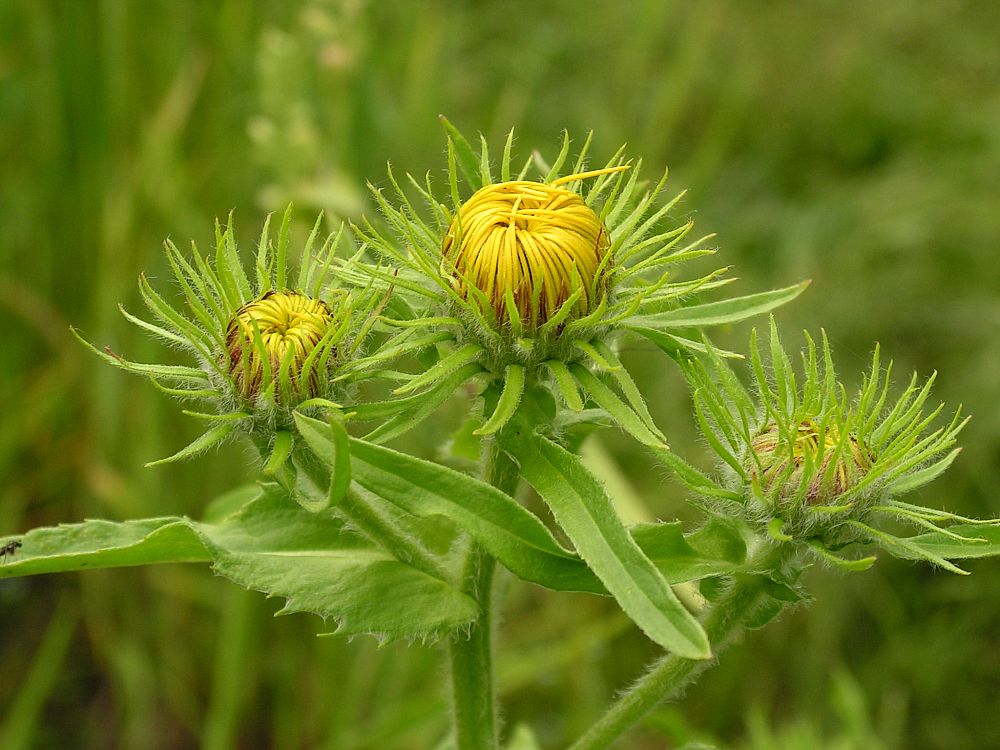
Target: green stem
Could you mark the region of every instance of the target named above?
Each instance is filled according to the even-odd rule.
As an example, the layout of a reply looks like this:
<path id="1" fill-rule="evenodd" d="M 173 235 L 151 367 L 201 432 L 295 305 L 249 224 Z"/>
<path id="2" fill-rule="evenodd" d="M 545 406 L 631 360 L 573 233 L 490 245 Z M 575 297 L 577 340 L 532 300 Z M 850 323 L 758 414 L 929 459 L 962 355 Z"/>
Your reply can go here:
<path id="1" fill-rule="evenodd" d="M 450 643 L 450 658 L 453 704 L 453 726 L 456 750 L 492 750 L 497 747 L 497 733 L 492 658 L 492 588 L 495 561 L 475 540 L 470 542 L 462 573 L 461 587 L 463 592 L 473 597 L 480 606 L 480 617 L 470 626 L 467 637 L 463 635 L 456 636 Z M 508 456 L 500 450 L 494 438 L 487 442 L 483 474 L 484 480 L 505 492 L 512 493 L 517 487 L 518 473 Z"/>
<path id="2" fill-rule="evenodd" d="M 661 702 L 676 697 L 679 692 L 715 663 L 716 659 L 690 660 L 668 654 L 654 663 L 651 669 L 620 697 L 588 731 L 571 746 L 569 750 L 605 750 Z M 762 576 L 738 576 L 726 595 L 711 608 L 703 623 L 716 657 L 742 633 L 746 620 L 766 596 Z M 772 563 L 775 567 L 779 564 L 776 558 Z"/>
<path id="3" fill-rule="evenodd" d="M 431 576 L 447 581 L 452 580 L 446 568 L 411 534 L 394 522 L 392 518 L 380 508 L 362 495 L 352 486 L 337 509 L 348 521 L 366 536 L 391 554 L 399 561 L 410 565 Z"/>
<path id="4" fill-rule="evenodd" d="M 452 580 L 447 568 L 410 533 L 393 519 L 389 513 L 361 493 L 352 485 L 341 502 L 336 506 L 336 510 L 362 534 L 391 554 L 399 561 L 410 565 L 433 577 L 448 581 Z M 290 459 L 274 478 L 293 495 L 296 490 L 295 471 L 305 471 L 317 487 L 326 488 L 330 482 L 329 472 L 319 463 L 308 449 L 296 446 L 295 450 L 300 451 L 296 469 Z M 262 441 L 255 441 L 263 457 L 268 456 L 268 445 Z"/>

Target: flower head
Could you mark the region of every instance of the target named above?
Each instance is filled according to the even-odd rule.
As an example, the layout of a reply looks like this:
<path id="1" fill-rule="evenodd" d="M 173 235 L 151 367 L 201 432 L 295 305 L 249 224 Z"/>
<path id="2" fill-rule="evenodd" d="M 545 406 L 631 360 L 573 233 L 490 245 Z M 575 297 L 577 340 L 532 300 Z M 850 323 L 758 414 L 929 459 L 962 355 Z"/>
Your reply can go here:
<path id="1" fill-rule="evenodd" d="M 326 352 L 319 348 L 327 339 L 326 334 L 334 320 L 327 303 L 297 292 L 281 292 L 269 291 L 260 298 L 247 303 L 238 309 L 226 328 L 226 354 L 230 378 L 245 399 L 254 399 L 273 382 L 278 373 L 286 370 L 292 390 L 308 397 L 320 396 L 319 374 L 324 368 L 316 363 L 317 358 L 328 359 L 334 348 L 327 343 Z M 292 394 L 283 391 L 278 397 L 286 401 Z"/>
<path id="2" fill-rule="evenodd" d="M 855 434 L 844 434 L 835 423 L 822 427 L 813 419 L 806 418 L 802 420 L 787 433 L 774 421 L 767 422 L 751 440 L 745 468 L 752 481 L 759 485 L 763 493 L 774 495 L 780 503 L 787 504 L 795 498 L 808 468 L 815 467 L 815 472 L 810 472 L 804 500 L 807 504 L 822 506 L 831 504 L 862 480 L 877 459 Z"/>
<path id="3" fill-rule="evenodd" d="M 934 378 L 921 385 L 915 375 L 901 396 L 893 402 L 889 396 L 892 365 L 882 369 L 877 347 L 871 369 L 853 400 L 836 378 L 830 348 L 824 336 L 820 348 L 808 336 L 799 377 L 781 345 L 772 318 L 769 373 L 752 338 L 751 361 L 756 389 L 752 396 L 719 355 L 710 349 L 708 364 L 691 357 L 684 368 L 693 388 L 696 413 L 704 438 L 723 462 L 725 479 L 717 482 L 672 455 L 660 453 L 710 512 L 739 517 L 779 542 L 798 544 L 830 562 L 852 569 L 867 567 L 875 558 L 847 559 L 837 553 L 848 544 L 872 541 L 894 554 L 920 556 L 952 571 L 958 568 L 940 556 L 903 541 L 874 525 L 879 517 L 890 516 L 947 535 L 936 522 L 968 519 L 898 501 L 896 496 L 932 481 L 950 465 L 959 450 L 953 446 L 966 421 L 958 413 L 942 427 L 929 428 L 944 406 L 924 411 Z"/>
<path id="4" fill-rule="evenodd" d="M 276 244 L 270 238 L 268 220 L 261 238 L 251 280 L 241 264 L 231 220 L 225 228 L 217 226 L 214 259 L 205 259 L 194 245 L 190 261 L 168 240 L 165 253 L 184 296 L 185 308 L 174 307 L 142 276 L 139 289 L 156 322 L 147 321 L 122 310 L 127 319 L 166 342 L 188 351 L 197 366 L 133 362 L 107 349 L 93 351 L 120 368 L 150 377 L 159 388 L 179 398 L 207 401 L 214 410 L 188 413 L 214 425 L 191 445 L 164 461 L 173 461 L 205 450 L 238 431 L 258 437 L 261 446 L 269 446 L 277 432 L 292 430 L 294 410 L 335 409 L 345 383 L 369 366 L 359 355 L 359 348 L 374 324 L 385 295 L 370 287 L 351 291 L 330 288 L 330 262 L 341 241 L 342 234 L 332 235 L 316 248 L 321 216 L 302 250 L 300 268 L 293 282 L 288 273 L 290 207 L 286 212 Z"/>
<path id="5" fill-rule="evenodd" d="M 705 246 L 710 236 L 687 241 L 693 222 L 666 223 L 682 196 L 660 203 L 667 176 L 649 186 L 640 180 L 641 161 L 626 161 L 620 149 L 603 167 L 588 170 L 589 136 L 571 163 L 569 135 L 551 166 L 535 153 L 519 172 L 512 164 L 513 132 L 508 136 L 495 180 L 489 148 L 484 139 L 478 153 L 447 120 L 442 120 L 448 133 L 450 202 L 441 202 L 430 183 L 408 176 L 410 188 L 420 194 L 427 208 L 418 209 L 390 169 L 389 178 L 401 205 L 396 207 L 378 190 L 372 189 L 391 231 L 367 223 L 357 230 L 366 248 L 398 268 L 391 274 L 359 253 L 336 269 L 345 281 L 375 278 L 398 289 L 396 319 L 386 321 L 402 331 L 390 350 L 399 355 L 435 348 L 438 360 L 396 389 L 415 404 L 423 399 L 426 408 L 412 410 L 425 417 L 435 406 L 471 380 L 485 381 L 483 404 L 496 404 L 476 433 L 491 434 L 506 426 L 525 397 L 548 390 L 571 411 L 583 412 L 589 403 L 610 415 L 620 426 L 646 445 L 662 446 L 665 441 L 614 348 L 625 335 L 643 336 L 672 355 L 704 346 L 688 337 L 694 328 L 736 321 L 772 309 L 800 294 L 805 285 L 714 303 L 701 303 L 697 295 L 726 285 L 723 268 L 688 280 L 675 276 L 684 263 L 714 253 Z M 415 425 L 418 418 L 376 429 L 369 437 L 388 438 Z M 460 177 L 472 188 L 464 198 Z"/>

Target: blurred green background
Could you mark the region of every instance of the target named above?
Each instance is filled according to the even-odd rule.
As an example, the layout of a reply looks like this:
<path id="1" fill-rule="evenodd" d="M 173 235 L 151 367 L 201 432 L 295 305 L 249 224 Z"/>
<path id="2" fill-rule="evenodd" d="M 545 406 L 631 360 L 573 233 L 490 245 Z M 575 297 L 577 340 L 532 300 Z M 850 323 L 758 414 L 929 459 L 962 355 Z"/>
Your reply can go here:
<path id="1" fill-rule="evenodd" d="M 68 336 L 70 322 L 94 340 L 140 359 L 165 355 L 118 315 L 116 303 L 139 310 L 135 280 L 142 270 L 168 284 L 161 241 L 210 243 L 212 220 L 234 209 L 243 246 L 253 243 L 265 214 L 294 200 L 299 233 L 321 208 L 338 221 L 370 210 L 364 182 L 384 183 L 385 164 L 441 177 L 446 163 L 438 113 L 498 144 L 512 126 L 521 151 L 555 152 L 563 128 L 579 139 L 593 128 L 596 159 L 626 142 L 652 174 L 669 164 L 675 189 L 690 190 L 676 218 L 693 213 L 702 232 L 718 232 L 719 261 L 733 265 L 741 294 L 813 278 L 809 293 L 778 315 L 788 344 L 799 346 L 801 328 L 828 330 L 844 381 L 855 384 L 876 339 L 897 362 L 897 377 L 940 370 L 938 396 L 974 414 L 959 462 L 919 500 L 980 517 L 1000 514 L 1000 46 L 997 2 L 617 2 L 164 2 L 0 0 L 0 534 L 91 517 L 198 514 L 209 498 L 246 477 L 247 453 L 237 446 L 186 464 L 145 471 L 141 464 L 179 449 L 197 430 L 164 395 L 98 362 Z M 323 623 L 307 615 L 270 619 L 278 604 L 230 586 L 203 568 L 173 566 L 15 580 L 0 584 L 0 747 L 14 748 L 306 748 L 403 750 L 432 747 L 443 734 L 444 670 L 435 649 L 313 637 Z M 657 711 L 622 747 L 653 750 L 702 741 L 735 748 L 979 749 L 1000 746 L 1000 564 L 973 561 L 969 578 L 884 559 L 867 574 L 809 573 L 816 600 L 735 648 L 678 705 Z M 654 652 L 603 599 L 551 594 L 511 581 L 499 639 L 500 684 L 508 724 L 531 722 L 546 749 L 563 747 Z M 639 345 L 627 353 L 675 450 L 697 461 L 710 459 L 694 435 L 687 394 L 661 355 Z M 687 518 L 681 489 L 617 435 L 604 437 L 609 470 L 626 473 L 653 516 Z M 743 348 L 748 329 L 723 334 L 725 345 Z"/>

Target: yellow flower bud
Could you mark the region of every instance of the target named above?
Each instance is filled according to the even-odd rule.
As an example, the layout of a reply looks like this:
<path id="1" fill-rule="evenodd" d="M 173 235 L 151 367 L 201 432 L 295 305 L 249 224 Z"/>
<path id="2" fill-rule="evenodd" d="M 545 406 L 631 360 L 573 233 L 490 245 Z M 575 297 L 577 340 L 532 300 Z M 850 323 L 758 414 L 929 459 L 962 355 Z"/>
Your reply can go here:
<path id="1" fill-rule="evenodd" d="M 601 263 L 610 247 L 608 233 L 602 221 L 578 194 L 559 186 L 564 179 L 551 184 L 527 181 L 504 182 L 485 186 L 472 195 L 461 207 L 443 242 L 444 270 L 452 275 L 454 287 L 464 298 L 468 298 L 468 283 L 481 291 L 500 319 L 506 318 L 506 294 L 510 292 L 520 318 L 531 325 L 539 325 L 551 318 L 578 288 L 581 292 L 571 311 L 571 318 L 585 315 L 597 305 L 607 290 L 607 263 Z"/>
<path id="2" fill-rule="evenodd" d="M 272 292 L 239 308 L 228 324 L 226 338 L 229 372 L 238 391 L 246 398 L 252 399 L 277 380 L 282 372 L 287 371 L 291 385 L 298 391 L 301 377 L 306 376 L 308 397 L 319 395 L 319 374 L 317 364 L 309 358 L 323 339 L 333 318 L 325 302 L 295 292 Z M 278 399 L 283 398 L 279 387 Z M 302 372 L 309 363 L 308 372 Z"/>

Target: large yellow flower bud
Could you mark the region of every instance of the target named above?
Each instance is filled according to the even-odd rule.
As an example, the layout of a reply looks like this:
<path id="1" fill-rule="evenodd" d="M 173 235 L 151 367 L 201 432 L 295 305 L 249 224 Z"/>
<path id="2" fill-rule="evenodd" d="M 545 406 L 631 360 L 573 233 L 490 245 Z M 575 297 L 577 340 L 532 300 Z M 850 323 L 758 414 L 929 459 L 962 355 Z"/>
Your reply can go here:
<path id="1" fill-rule="evenodd" d="M 474 285 L 487 299 L 500 319 L 506 318 L 505 296 L 509 290 L 521 320 L 537 326 L 552 317 L 578 288 L 581 292 L 571 311 L 571 318 L 586 315 L 606 293 L 608 263 L 602 263 L 610 245 L 608 233 L 602 221 L 578 194 L 560 186 L 528 181 L 512 181 L 485 186 L 472 195 L 461 207 L 443 242 L 444 268 L 453 275 L 455 288 L 468 299 L 468 284 Z"/>

